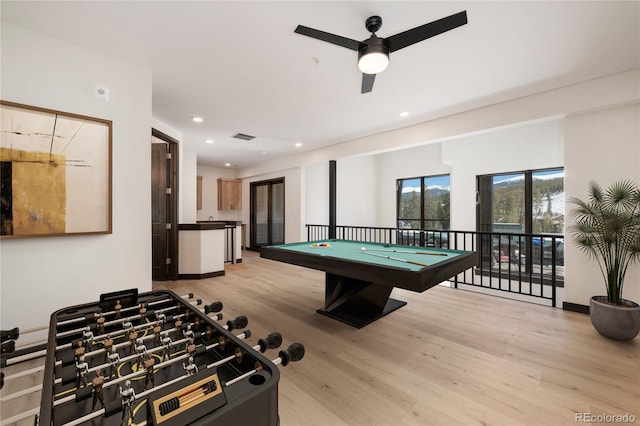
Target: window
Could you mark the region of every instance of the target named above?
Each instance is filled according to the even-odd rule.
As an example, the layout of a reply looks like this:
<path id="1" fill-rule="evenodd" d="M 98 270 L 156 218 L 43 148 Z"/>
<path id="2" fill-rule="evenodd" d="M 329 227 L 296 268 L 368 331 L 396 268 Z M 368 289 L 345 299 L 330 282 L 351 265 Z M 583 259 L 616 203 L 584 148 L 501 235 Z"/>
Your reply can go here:
<path id="1" fill-rule="evenodd" d="M 432 232 L 439 230 L 448 230 L 450 225 L 450 175 L 439 175 L 437 176 L 427 176 L 397 180 L 397 228 L 404 230 L 416 230 L 429 232 L 399 231 L 398 238 L 398 243 L 414 245 L 442 246 L 443 239 L 447 237 L 448 233 Z"/>
<path id="2" fill-rule="evenodd" d="M 558 275 L 563 275 L 564 255 L 564 169 L 559 168 L 477 176 L 477 229 L 479 233 L 479 249 L 484 267 L 490 266 L 493 270 L 543 271 L 554 261 Z"/>

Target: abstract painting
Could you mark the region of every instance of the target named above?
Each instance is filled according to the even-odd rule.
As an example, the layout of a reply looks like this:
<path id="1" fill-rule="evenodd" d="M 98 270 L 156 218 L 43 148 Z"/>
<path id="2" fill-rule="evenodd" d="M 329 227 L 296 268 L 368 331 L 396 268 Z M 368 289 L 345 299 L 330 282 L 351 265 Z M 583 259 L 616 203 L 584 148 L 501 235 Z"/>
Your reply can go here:
<path id="1" fill-rule="evenodd" d="M 12 238 L 111 233 L 111 155 L 112 121 L 4 101 L 0 101 L 0 238 Z"/>

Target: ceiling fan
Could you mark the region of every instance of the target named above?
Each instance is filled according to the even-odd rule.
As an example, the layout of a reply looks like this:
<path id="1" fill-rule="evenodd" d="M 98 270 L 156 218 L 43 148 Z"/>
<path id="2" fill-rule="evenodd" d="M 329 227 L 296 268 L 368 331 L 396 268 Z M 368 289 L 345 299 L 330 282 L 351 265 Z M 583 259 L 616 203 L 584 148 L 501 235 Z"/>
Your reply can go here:
<path id="1" fill-rule="evenodd" d="M 461 26 L 467 24 L 466 10 L 444 18 L 422 25 L 386 38 L 377 37 L 375 33 L 382 27 L 382 18 L 378 16 L 370 16 L 365 23 L 367 30 L 372 33 L 370 37 L 362 42 L 300 25 L 295 29 L 296 33 L 341 46 L 358 52 L 358 66 L 363 75 L 361 93 L 367 93 L 372 91 L 376 74 L 383 71 L 388 66 L 390 53 Z"/>

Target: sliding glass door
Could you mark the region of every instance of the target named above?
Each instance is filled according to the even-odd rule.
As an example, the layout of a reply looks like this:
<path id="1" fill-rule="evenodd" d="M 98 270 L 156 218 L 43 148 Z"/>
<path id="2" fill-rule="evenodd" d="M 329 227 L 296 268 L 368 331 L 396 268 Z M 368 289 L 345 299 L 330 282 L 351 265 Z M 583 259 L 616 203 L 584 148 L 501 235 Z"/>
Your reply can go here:
<path id="1" fill-rule="evenodd" d="M 253 248 L 284 243 L 284 178 L 251 183 L 251 227 L 250 246 Z"/>

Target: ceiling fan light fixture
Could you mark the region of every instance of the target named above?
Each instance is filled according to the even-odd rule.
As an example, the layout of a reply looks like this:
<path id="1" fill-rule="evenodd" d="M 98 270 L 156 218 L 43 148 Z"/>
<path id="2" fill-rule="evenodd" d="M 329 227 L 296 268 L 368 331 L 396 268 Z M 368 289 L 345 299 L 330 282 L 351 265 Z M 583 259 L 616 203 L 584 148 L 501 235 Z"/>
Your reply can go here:
<path id="1" fill-rule="evenodd" d="M 385 70 L 389 63 L 389 58 L 388 54 L 383 53 L 379 52 L 370 52 L 360 57 L 358 63 L 358 67 L 360 71 L 366 74 L 377 74 Z"/>
<path id="2" fill-rule="evenodd" d="M 359 50 L 358 57 L 358 67 L 360 71 L 366 74 L 377 74 L 385 70 L 389 64 L 389 49 L 385 46 L 383 39 L 373 36 L 364 42 L 366 44 L 363 48 Z"/>

